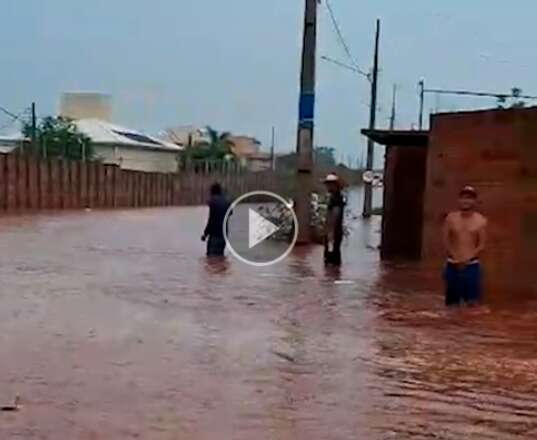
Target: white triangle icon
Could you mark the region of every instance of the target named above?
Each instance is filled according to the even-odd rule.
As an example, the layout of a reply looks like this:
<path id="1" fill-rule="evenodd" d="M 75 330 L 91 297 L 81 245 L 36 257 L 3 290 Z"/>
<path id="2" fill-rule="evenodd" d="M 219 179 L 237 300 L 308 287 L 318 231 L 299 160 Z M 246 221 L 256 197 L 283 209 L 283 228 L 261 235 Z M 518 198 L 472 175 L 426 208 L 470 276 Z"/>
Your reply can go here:
<path id="1" fill-rule="evenodd" d="M 253 209 L 249 209 L 249 237 L 248 241 L 249 249 L 251 249 L 271 236 L 281 228 L 261 215 Z"/>

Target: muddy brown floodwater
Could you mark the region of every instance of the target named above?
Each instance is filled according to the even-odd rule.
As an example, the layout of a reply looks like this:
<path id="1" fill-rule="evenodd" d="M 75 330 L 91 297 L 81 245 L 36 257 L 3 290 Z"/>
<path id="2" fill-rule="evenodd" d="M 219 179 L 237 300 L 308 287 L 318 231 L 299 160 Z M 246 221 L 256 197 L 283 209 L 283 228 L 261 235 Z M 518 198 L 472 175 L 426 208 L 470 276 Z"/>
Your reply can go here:
<path id="1" fill-rule="evenodd" d="M 0 439 L 92 439 L 208 440 L 479 439 L 537 439 L 537 303 L 527 298 L 510 308 L 502 300 L 486 314 L 444 311 L 436 274 L 410 266 L 385 266 L 377 260 L 379 219 L 367 223 L 355 222 L 352 236 L 345 248 L 345 265 L 340 273 L 328 272 L 321 266 L 321 248 L 298 249 L 285 262 L 265 269 L 249 267 L 230 258 L 222 263 L 207 263 L 199 237 L 205 214 L 205 208 L 174 208 L 0 218 L 0 405 L 10 404 L 20 394 L 20 411 L 0 412 Z"/>

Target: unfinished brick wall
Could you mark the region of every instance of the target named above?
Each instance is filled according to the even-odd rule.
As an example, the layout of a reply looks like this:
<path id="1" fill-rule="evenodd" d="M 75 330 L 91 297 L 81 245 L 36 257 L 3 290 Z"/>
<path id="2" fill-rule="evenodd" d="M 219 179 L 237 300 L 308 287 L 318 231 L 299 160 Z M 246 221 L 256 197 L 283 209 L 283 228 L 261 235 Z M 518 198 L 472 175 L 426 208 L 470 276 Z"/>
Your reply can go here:
<path id="1" fill-rule="evenodd" d="M 195 173 L 191 171 L 178 174 L 148 173 L 139 171 L 123 170 L 116 166 L 90 162 L 65 161 L 54 159 L 42 160 L 29 156 L 12 154 L 8 155 L 0 154 L 0 212 L 12 212 L 32 210 L 57 210 L 62 209 L 143 207 L 204 204 L 207 199 L 210 185 L 216 181 L 220 182 L 233 197 L 252 190 L 267 190 L 289 196 L 289 180 L 270 171 L 258 173 L 212 171 Z"/>
<path id="2" fill-rule="evenodd" d="M 419 259 L 421 252 L 421 244 L 423 224 L 423 199 L 425 183 L 425 175 L 427 151 L 426 147 L 412 146 L 387 146 L 384 175 L 384 190 L 382 232 L 381 259 Z"/>
<path id="3" fill-rule="evenodd" d="M 441 222 L 448 211 L 455 208 L 458 190 L 465 184 L 473 184 L 480 194 L 480 210 L 490 219 L 489 238 L 489 249 L 484 256 L 489 287 L 500 289 L 508 285 L 510 289 L 537 291 L 537 250 L 535 246 L 537 242 L 537 108 L 511 110 L 500 110 L 436 115 L 432 118 L 429 144 L 424 211 L 424 224 L 422 253 L 424 260 L 439 265 L 443 257 L 440 230 Z"/>

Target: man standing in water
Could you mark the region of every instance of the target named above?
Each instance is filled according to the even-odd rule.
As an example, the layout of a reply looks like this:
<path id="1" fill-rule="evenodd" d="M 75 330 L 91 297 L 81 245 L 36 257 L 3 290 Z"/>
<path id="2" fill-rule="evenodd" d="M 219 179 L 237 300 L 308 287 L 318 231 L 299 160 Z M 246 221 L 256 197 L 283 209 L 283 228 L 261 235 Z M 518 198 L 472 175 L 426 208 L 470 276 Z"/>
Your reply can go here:
<path id="1" fill-rule="evenodd" d="M 207 256 L 212 257 L 219 257 L 224 256 L 224 252 L 226 244 L 224 236 L 224 222 L 227 211 L 230 205 L 229 202 L 223 193 L 223 189 L 219 183 L 215 183 L 210 187 L 209 211 L 209 215 L 206 227 L 202 236 L 202 242 L 207 240 Z"/>
<path id="2" fill-rule="evenodd" d="M 342 185 L 338 176 L 332 173 L 327 175 L 324 181 L 326 187 L 329 194 L 329 198 L 327 208 L 325 237 L 324 260 L 326 265 L 340 266 L 342 262 L 341 259 L 341 245 L 343 238 L 343 223 L 345 202 L 341 190 Z"/>
<path id="3" fill-rule="evenodd" d="M 477 305 L 481 299 L 481 269 L 479 258 L 486 245 L 487 225 L 488 221 L 484 216 L 476 211 L 477 199 L 477 192 L 472 186 L 466 186 L 459 192 L 459 210 L 449 213 L 446 218 L 443 229 L 444 246 L 447 252 L 447 262 L 444 274 L 446 285 L 445 301 L 447 306 L 454 306 L 459 305 L 463 302 L 469 305 Z"/>

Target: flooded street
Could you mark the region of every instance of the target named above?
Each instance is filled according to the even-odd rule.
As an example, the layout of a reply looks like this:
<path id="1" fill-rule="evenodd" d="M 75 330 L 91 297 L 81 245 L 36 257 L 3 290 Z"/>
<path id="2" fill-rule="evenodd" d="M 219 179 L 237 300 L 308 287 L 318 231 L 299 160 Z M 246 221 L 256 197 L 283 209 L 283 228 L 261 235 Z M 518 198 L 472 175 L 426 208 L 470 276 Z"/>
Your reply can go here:
<path id="1" fill-rule="evenodd" d="M 446 312 L 437 274 L 411 266 L 382 265 L 378 260 L 379 218 L 366 222 L 357 219 L 344 250 L 344 265 L 340 274 L 324 270 L 321 247 L 299 248 L 284 262 L 267 268 L 249 267 L 229 257 L 226 262 L 206 262 L 200 237 L 207 209 L 200 207 L 60 214 L 0 218 L 0 404 L 10 403 L 20 394 L 21 411 L 0 413 L 0 439 L 72 439 L 229 440 L 460 439 L 537 439 L 537 300 L 508 303 L 509 294 L 491 300 L 491 313 Z"/>

